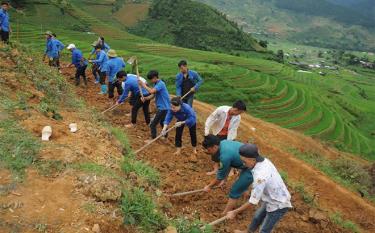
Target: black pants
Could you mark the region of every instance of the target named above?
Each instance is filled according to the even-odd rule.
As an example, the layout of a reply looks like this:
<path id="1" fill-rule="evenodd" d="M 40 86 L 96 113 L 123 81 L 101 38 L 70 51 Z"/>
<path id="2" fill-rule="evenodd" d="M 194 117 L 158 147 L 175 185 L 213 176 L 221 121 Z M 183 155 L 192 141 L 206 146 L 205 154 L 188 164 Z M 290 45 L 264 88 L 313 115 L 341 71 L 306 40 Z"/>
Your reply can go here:
<path id="1" fill-rule="evenodd" d="M 140 95 L 137 96 L 135 96 L 136 101 L 135 99 L 131 112 L 131 122 L 132 124 L 136 124 L 138 112 L 141 107 L 142 107 L 144 115 L 145 120 L 147 125 L 151 124 L 150 123 L 150 117 L 149 110 L 150 100 L 148 100 L 144 102 L 142 102 L 141 97 Z M 146 95 L 145 97 L 147 97 Z"/>
<path id="2" fill-rule="evenodd" d="M 122 86 L 120 82 L 120 81 L 117 80 L 113 83 L 109 82 L 108 85 L 108 92 L 109 98 L 114 98 L 114 93 L 116 87 L 117 91 L 117 92 L 119 96 L 121 96 L 123 92 Z"/>
<path id="3" fill-rule="evenodd" d="M 9 44 L 9 32 L 6 32 L 1 30 L 0 32 L 1 36 L 1 41 L 7 44 Z"/>
<path id="4" fill-rule="evenodd" d="M 99 71 L 100 81 L 99 81 L 101 85 L 105 85 L 106 77 L 106 72 L 103 72 Z"/>
<path id="5" fill-rule="evenodd" d="M 87 86 L 87 80 L 85 72 L 87 67 L 87 65 L 85 66 L 83 66 L 76 68 L 75 81 L 76 86 L 79 86 L 80 84 L 80 78 L 82 75 L 83 80 L 85 85 Z"/>
<path id="6" fill-rule="evenodd" d="M 57 65 L 58 61 L 58 58 L 57 57 L 52 59 L 50 57 L 49 60 L 49 66 L 53 67 L 57 67 L 58 69 L 58 63 Z"/>
<path id="7" fill-rule="evenodd" d="M 92 73 L 94 77 L 95 81 L 99 81 L 99 72 L 98 68 L 96 64 L 93 64 L 92 67 Z"/>
<path id="8" fill-rule="evenodd" d="M 158 124 L 160 124 L 162 128 L 164 125 L 164 121 L 166 116 L 168 112 L 168 110 L 158 110 L 156 113 L 155 117 L 151 123 L 150 125 L 151 131 L 151 135 L 153 139 L 157 137 L 157 128 L 156 128 Z"/>
<path id="9" fill-rule="evenodd" d="M 176 130 L 175 145 L 175 146 L 179 148 L 182 147 L 182 139 L 183 133 L 185 126 L 186 125 L 182 125 L 182 126 L 177 128 Z M 194 147 L 198 146 L 197 145 L 197 139 L 196 128 L 196 124 L 193 125 L 193 126 L 189 128 L 190 135 L 191 141 L 191 145 Z"/>

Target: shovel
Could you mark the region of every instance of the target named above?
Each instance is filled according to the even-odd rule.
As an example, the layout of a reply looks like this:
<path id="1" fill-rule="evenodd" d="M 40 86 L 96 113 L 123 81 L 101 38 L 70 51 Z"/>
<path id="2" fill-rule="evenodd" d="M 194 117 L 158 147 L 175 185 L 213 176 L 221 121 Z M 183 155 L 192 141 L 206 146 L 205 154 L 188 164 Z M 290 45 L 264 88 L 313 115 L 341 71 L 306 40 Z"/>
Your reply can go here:
<path id="1" fill-rule="evenodd" d="M 115 109 L 124 103 L 119 103 L 121 104 L 117 104 L 113 105 L 107 109 L 100 113 L 102 114 L 107 113 L 105 112 L 111 111 Z"/>
<path id="2" fill-rule="evenodd" d="M 228 219 L 227 216 L 225 216 L 221 218 L 209 223 L 206 225 L 201 227 L 200 229 L 203 230 L 208 226 L 214 226 L 218 224 L 223 222 Z"/>
<path id="3" fill-rule="evenodd" d="M 184 192 L 177 193 L 169 195 L 166 196 L 172 197 L 176 197 L 188 195 L 197 193 L 204 192 L 204 189 L 198 189 L 200 190 L 196 190 Z"/>
<path id="4" fill-rule="evenodd" d="M 185 95 L 181 97 L 181 101 L 182 100 L 187 97 L 191 92 L 192 94 L 192 90 L 190 90 L 190 91 L 185 94 Z"/>

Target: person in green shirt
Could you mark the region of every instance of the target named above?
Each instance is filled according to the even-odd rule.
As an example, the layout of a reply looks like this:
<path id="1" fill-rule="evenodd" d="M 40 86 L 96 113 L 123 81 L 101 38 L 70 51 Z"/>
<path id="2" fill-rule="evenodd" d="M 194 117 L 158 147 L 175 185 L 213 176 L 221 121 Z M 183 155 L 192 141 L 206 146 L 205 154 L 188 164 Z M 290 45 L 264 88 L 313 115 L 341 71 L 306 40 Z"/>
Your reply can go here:
<path id="1" fill-rule="evenodd" d="M 220 167 L 216 174 L 216 178 L 209 183 L 204 189 L 207 193 L 215 186 L 219 187 L 223 187 L 230 172 L 232 168 L 235 168 L 241 170 L 241 172 L 238 178 L 232 186 L 229 195 L 229 199 L 227 203 L 226 207 L 222 214 L 225 214 L 234 209 L 237 201 L 240 197 L 248 192 L 249 187 L 253 182 L 253 178 L 251 170 L 244 165 L 240 158 L 239 150 L 243 143 L 235 141 L 231 141 L 227 140 L 220 141 L 219 137 L 209 134 L 211 135 L 206 136 L 203 142 L 203 146 L 206 150 L 208 154 L 212 156 L 215 155 L 219 158 L 220 162 Z"/>

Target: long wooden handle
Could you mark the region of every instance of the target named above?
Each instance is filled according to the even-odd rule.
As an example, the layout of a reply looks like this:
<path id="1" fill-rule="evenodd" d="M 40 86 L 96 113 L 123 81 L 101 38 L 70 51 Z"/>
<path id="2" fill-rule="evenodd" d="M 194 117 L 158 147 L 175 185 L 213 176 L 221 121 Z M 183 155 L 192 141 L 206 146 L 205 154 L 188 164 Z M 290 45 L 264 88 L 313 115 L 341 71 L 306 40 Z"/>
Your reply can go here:
<path id="1" fill-rule="evenodd" d="M 146 148 L 159 139 L 163 136 L 165 135 L 161 134 L 154 139 L 146 144 L 142 147 L 133 153 L 137 154 Z M 177 125 L 174 125 L 174 126 L 167 130 L 166 133 L 167 133 L 176 128 L 177 128 Z"/>
<path id="2" fill-rule="evenodd" d="M 176 193 L 169 196 L 174 197 L 188 195 L 197 193 L 204 192 L 204 189 L 200 189 L 198 190 L 188 191 L 186 192 Z"/>
<path id="3" fill-rule="evenodd" d="M 121 103 L 122 104 L 118 104 L 114 105 L 107 109 L 102 112 L 102 114 L 107 113 L 105 112 L 111 111 L 115 109 L 121 105 L 123 104 Z"/>
<path id="4" fill-rule="evenodd" d="M 185 95 L 181 97 L 181 101 L 182 100 L 188 96 L 192 91 L 191 89 L 190 91 L 185 94 Z"/>
<path id="5" fill-rule="evenodd" d="M 140 78 L 138 66 L 138 61 L 137 59 L 135 65 L 136 63 L 136 72 L 138 81 L 140 81 Z M 138 84 L 138 89 L 139 87 L 140 94 L 142 98 L 144 97 L 143 94 L 141 86 Z"/>
<path id="6" fill-rule="evenodd" d="M 227 221 L 227 216 L 225 216 L 212 222 L 207 224 L 207 225 L 204 226 L 200 228 L 202 230 L 206 228 L 206 226 L 214 226 L 225 221 L 226 219 Z"/>

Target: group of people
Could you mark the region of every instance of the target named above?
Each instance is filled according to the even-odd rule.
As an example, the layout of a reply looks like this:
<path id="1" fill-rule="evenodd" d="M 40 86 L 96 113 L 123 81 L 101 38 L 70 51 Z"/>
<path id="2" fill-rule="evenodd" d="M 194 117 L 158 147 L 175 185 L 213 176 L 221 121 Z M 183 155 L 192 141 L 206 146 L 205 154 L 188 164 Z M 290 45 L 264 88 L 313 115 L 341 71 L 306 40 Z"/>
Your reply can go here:
<path id="1" fill-rule="evenodd" d="M 125 127 L 135 127 L 137 123 L 137 117 L 139 109 L 143 110 L 145 122 L 150 128 L 150 139 L 146 143 L 157 137 L 167 138 L 171 123 L 175 118 L 176 122 L 172 128 L 176 128 L 175 143 L 176 150 L 175 155 L 181 155 L 183 130 L 186 126 L 189 130 L 193 156 L 197 155 L 197 116 L 193 106 L 195 94 L 203 84 L 203 79 L 197 72 L 190 69 L 186 60 L 182 60 L 177 64 L 179 71 L 175 78 L 176 90 L 176 97 L 171 98 L 166 85 L 159 75 L 157 70 L 148 71 L 147 78 L 151 84 L 138 75 L 125 73 L 126 63 L 101 37 L 92 44 L 92 50 L 88 59 L 85 59 L 81 51 L 73 44 L 68 44 L 67 49 L 71 51 L 72 59 L 70 66 L 76 68 L 75 80 L 77 86 L 80 85 L 80 77 L 82 77 L 85 85 L 87 86 L 86 68 L 90 62 L 92 66 L 92 72 L 95 82 L 100 84 L 100 94 L 107 94 L 112 106 L 122 104 L 128 101 L 132 107 L 131 112 L 131 123 Z M 229 199 L 223 212 L 229 219 L 233 219 L 236 215 L 254 205 L 261 203 L 247 231 L 235 231 L 240 233 L 255 232 L 259 229 L 261 233 L 270 233 L 276 224 L 291 207 L 291 197 L 279 173 L 271 161 L 261 155 L 256 145 L 237 141 L 237 133 L 241 120 L 241 115 L 247 111 L 246 104 L 239 99 L 231 106 L 220 106 L 206 119 L 203 146 L 207 154 L 210 154 L 214 169 L 206 174 L 217 176 L 203 188 L 207 193 L 216 187 L 222 187 L 226 184 L 228 177 L 232 170 L 239 171 L 237 179 L 233 184 L 229 193 Z M 60 53 L 65 47 L 52 32 L 46 32 L 46 49 L 45 54 L 49 59 L 49 65 L 60 69 Z M 236 210 L 237 201 L 243 196 L 250 196 L 249 201 Z M 154 98 L 157 111 L 153 118 L 150 117 L 150 102 Z M 157 130 L 159 124 L 162 130 L 158 136 Z M 250 195 L 249 189 L 252 184 L 252 190 Z M 115 100 L 115 89 L 118 93 Z"/>

